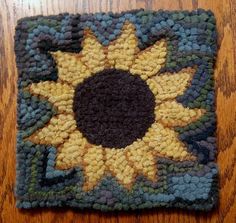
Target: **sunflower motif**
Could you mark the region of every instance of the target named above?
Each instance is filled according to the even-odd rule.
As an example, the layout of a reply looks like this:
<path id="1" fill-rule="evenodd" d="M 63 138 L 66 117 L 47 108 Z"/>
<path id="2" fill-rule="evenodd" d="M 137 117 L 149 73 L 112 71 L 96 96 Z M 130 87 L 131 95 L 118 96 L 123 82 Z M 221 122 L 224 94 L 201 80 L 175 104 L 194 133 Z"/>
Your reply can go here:
<path id="1" fill-rule="evenodd" d="M 184 126 L 198 119 L 205 111 L 201 109 L 188 109 L 174 99 L 183 93 L 188 86 L 195 72 L 194 68 L 185 68 L 176 73 L 160 73 L 160 69 L 165 65 L 167 54 L 167 42 L 163 39 L 141 52 L 138 47 L 138 40 L 135 34 L 135 26 L 127 21 L 123 26 L 121 34 L 118 38 L 105 47 L 100 43 L 89 29 L 84 30 L 84 38 L 82 44 L 82 50 L 79 54 L 59 51 L 51 53 L 57 65 L 58 73 L 58 82 L 48 81 L 30 84 L 29 89 L 31 93 L 45 98 L 57 108 L 57 115 L 51 118 L 47 125 L 30 136 L 29 140 L 39 144 L 48 144 L 57 147 L 56 168 L 63 170 L 79 166 L 83 168 L 84 176 L 84 190 L 91 190 L 108 173 L 113 175 L 127 190 L 131 187 L 137 175 L 142 175 L 152 181 L 157 181 L 156 157 L 163 157 L 178 161 L 191 160 L 197 159 L 187 149 L 185 144 L 179 140 L 178 135 L 173 128 L 177 126 Z"/>

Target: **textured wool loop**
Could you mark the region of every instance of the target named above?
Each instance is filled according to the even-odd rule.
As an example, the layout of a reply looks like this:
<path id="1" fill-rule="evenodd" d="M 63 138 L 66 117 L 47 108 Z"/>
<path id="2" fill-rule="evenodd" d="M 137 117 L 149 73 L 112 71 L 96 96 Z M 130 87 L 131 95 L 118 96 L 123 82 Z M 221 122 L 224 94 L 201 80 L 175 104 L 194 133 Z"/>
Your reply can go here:
<path id="1" fill-rule="evenodd" d="M 132 75 L 125 71 L 113 69 L 108 70 L 104 70 L 85 80 L 76 87 L 73 108 L 78 129 L 82 132 L 89 142 L 94 144 L 112 148 L 120 148 L 128 146 L 135 140 L 144 136 L 147 130 L 155 120 L 154 110 L 155 104 L 155 99 L 153 94 L 146 83 L 138 76 Z"/>
<path id="2" fill-rule="evenodd" d="M 216 42 L 216 31 L 214 15 L 210 11 L 198 10 L 190 12 L 184 11 L 148 11 L 140 10 L 118 13 L 100 13 L 79 15 L 65 14 L 54 16 L 39 16 L 21 19 L 16 27 L 15 44 L 16 58 L 19 76 L 18 83 L 18 126 L 17 159 L 17 176 L 16 195 L 19 208 L 66 206 L 104 210 L 123 210 L 159 207 L 176 207 L 200 210 L 210 210 L 216 205 L 218 197 L 218 170 L 215 162 L 216 154 L 215 127 L 216 129 L 213 71 L 217 47 Z"/>

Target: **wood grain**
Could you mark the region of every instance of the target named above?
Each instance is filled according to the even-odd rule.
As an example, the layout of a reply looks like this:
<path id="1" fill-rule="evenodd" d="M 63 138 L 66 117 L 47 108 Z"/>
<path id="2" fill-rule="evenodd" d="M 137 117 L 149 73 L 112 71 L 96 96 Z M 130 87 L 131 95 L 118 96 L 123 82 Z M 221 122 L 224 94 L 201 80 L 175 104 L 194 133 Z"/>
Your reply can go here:
<path id="1" fill-rule="evenodd" d="M 129 223 L 133 222 L 138 223 L 171 223 L 178 222 L 182 223 L 223 222 L 232 223 L 236 222 L 236 170 L 235 166 L 236 160 L 236 75 L 235 71 L 236 67 L 236 1 L 232 0 L 145 0 L 30 0 L 0 0 L 0 223 L 28 223 L 32 222 L 43 223 L 60 223 L 64 222 L 69 223 L 75 222 L 118 223 L 120 222 Z M 82 211 L 70 209 L 61 210 L 47 209 L 40 209 L 32 211 L 21 211 L 15 208 L 14 188 L 15 172 L 16 99 L 16 83 L 17 75 L 15 63 L 13 42 L 14 28 L 18 19 L 25 16 L 57 14 L 63 12 L 77 13 L 107 11 L 119 12 L 123 10 L 135 9 L 135 8 L 176 10 L 185 9 L 191 10 L 198 8 L 210 9 L 215 13 L 219 35 L 218 37 L 219 49 L 215 71 L 216 88 L 217 96 L 217 112 L 218 128 L 217 132 L 218 140 L 218 162 L 220 170 L 220 204 L 217 209 L 209 213 L 201 213 L 170 209 L 172 210 L 159 209 L 126 213 L 103 213 L 92 211 Z"/>

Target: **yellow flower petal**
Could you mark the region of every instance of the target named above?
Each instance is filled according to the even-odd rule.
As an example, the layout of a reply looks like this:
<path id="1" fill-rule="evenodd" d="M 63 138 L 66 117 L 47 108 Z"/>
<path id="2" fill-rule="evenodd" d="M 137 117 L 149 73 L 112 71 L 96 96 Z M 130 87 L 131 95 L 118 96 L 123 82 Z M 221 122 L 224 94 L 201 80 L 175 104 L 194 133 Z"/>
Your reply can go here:
<path id="1" fill-rule="evenodd" d="M 87 141 L 77 129 L 70 134 L 69 139 L 59 146 L 57 150 L 56 167 L 59 169 L 67 169 L 72 168 L 78 166 L 82 164 L 82 158 L 84 154 L 87 149 L 85 147 L 87 143 Z"/>
<path id="2" fill-rule="evenodd" d="M 106 157 L 106 165 L 108 170 L 111 171 L 112 175 L 117 178 L 122 185 L 127 188 L 130 188 L 133 183 L 135 175 L 135 171 L 128 161 L 126 155 L 125 157 L 124 149 L 105 149 Z"/>
<path id="3" fill-rule="evenodd" d="M 141 78 L 145 80 L 154 75 L 158 73 L 161 68 L 163 67 L 166 60 L 167 53 L 166 42 L 163 40 L 159 40 L 161 41 L 158 41 L 153 45 L 145 50 L 140 52 L 132 65 L 129 71 L 133 74 L 137 74 L 141 76 Z"/>
<path id="4" fill-rule="evenodd" d="M 83 163 L 84 173 L 84 177 L 85 183 L 83 187 L 85 191 L 90 190 L 98 183 L 98 181 L 103 177 L 106 167 L 103 158 L 103 152 L 104 152 L 102 148 L 98 146 L 91 146 L 87 151 L 83 158 L 84 164 Z"/>
<path id="5" fill-rule="evenodd" d="M 155 182 L 157 174 L 157 169 L 155 159 L 153 152 L 149 148 L 142 140 L 138 140 L 131 145 L 126 147 L 127 152 L 127 156 L 128 160 L 132 163 L 134 167 L 137 171 L 139 173 L 141 173 L 149 179 Z"/>
<path id="6" fill-rule="evenodd" d="M 46 81 L 44 82 L 34 83 L 30 85 L 30 91 L 31 93 L 45 97 L 49 101 L 55 106 L 56 106 L 58 110 L 60 113 L 64 112 L 69 113 L 73 113 L 72 107 L 73 103 L 74 89 L 68 85 L 66 84 L 58 83 L 51 81 Z"/>
<path id="7" fill-rule="evenodd" d="M 176 132 L 175 131 L 165 127 L 158 123 L 154 123 L 149 129 L 145 136 L 142 139 L 150 149 L 152 149 L 155 155 L 158 156 L 169 158 L 182 161 L 185 160 L 194 160 L 195 158 L 192 154 L 188 152 L 186 147 L 185 144 L 180 141 Z"/>
<path id="8" fill-rule="evenodd" d="M 108 53 L 107 57 L 111 68 L 112 67 L 113 67 L 117 69 L 128 70 L 130 66 L 131 66 L 135 56 L 135 54 L 138 50 L 138 46 L 137 48 L 138 42 L 137 38 L 135 35 L 135 27 L 133 24 L 129 23 L 125 23 L 122 30 L 122 34 L 113 42 L 108 46 Z"/>
<path id="9" fill-rule="evenodd" d="M 183 69 L 177 73 L 164 73 L 159 76 L 155 76 L 147 80 L 147 83 L 152 91 L 156 98 L 157 102 L 161 102 L 167 99 L 173 99 L 180 95 L 182 95 L 188 86 L 189 84 L 192 79 L 194 72 L 195 74 L 195 69 L 189 68 L 185 68 Z"/>
<path id="10" fill-rule="evenodd" d="M 201 117 L 204 113 L 205 111 L 202 109 L 192 109 L 184 107 L 183 106 L 182 104 L 178 103 L 175 101 L 167 101 L 162 103 L 155 108 L 156 120 L 162 123 L 164 126 L 169 127 L 184 126 L 195 121 Z"/>
<path id="11" fill-rule="evenodd" d="M 82 54 L 81 61 L 87 66 L 91 73 L 95 73 L 101 71 L 105 68 L 105 55 L 103 47 L 96 38 L 93 33 L 89 30 L 85 30 L 84 33 L 84 39 L 82 43 L 82 47 L 83 47 L 81 54 Z"/>
<path id="12" fill-rule="evenodd" d="M 59 80 L 64 81 L 74 86 L 75 86 L 79 83 L 80 83 L 86 78 L 90 76 L 91 74 L 90 70 L 82 63 L 81 59 L 81 55 L 79 54 L 67 52 L 55 51 L 57 52 L 51 52 L 52 55 L 56 62 L 58 71 L 58 76 Z"/>
<path id="13" fill-rule="evenodd" d="M 48 125 L 43 128 L 39 130 L 28 138 L 29 140 L 38 144 L 45 144 L 58 145 L 64 142 L 69 136 L 76 128 L 76 123 L 74 119 L 73 115 L 67 114 L 60 114 L 57 116 L 52 117 Z"/>

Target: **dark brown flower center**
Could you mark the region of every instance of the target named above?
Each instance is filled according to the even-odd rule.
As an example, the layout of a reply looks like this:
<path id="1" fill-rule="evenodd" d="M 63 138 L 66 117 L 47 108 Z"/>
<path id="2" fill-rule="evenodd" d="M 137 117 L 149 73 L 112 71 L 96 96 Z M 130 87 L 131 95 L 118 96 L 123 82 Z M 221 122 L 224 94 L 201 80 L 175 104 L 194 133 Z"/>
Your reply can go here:
<path id="1" fill-rule="evenodd" d="M 123 148 L 132 143 L 138 138 L 142 138 L 155 119 L 154 111 L 155 103 L 155 97 L 144 80 L 142 80 L 139 76 L 133 75 L 126 71 L 113 69 L 107 69 L 96 74 L 88 78 L 82 83 L 78 84 L 75 91 L 73 109 L 78 128 L 90 143 L 110 148 Z"/>

